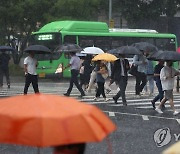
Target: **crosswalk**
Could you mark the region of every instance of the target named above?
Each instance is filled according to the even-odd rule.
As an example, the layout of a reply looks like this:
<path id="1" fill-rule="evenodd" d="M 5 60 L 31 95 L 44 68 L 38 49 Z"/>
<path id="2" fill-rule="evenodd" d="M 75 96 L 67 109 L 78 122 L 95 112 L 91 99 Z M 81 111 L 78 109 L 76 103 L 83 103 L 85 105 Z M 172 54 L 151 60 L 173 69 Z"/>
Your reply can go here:
<path id="1" fill-rule="evenodd" d="M 104 101 L 104 100 L 102 97 L 98 100 L 100 101 L 94 101 L 95 92 L 96 91 L 92 90 L 92 93 L 87 93 L 85 97 L 81 98 L 77 97 L 80 95 L 79 91 L 75 88 L 74 88 L 71 94 L 71 98 L 72 97 L 79 99 L 79 100 L 88 104 L 104 104 L 108 106 L 123 106 L 121 99 L 121 97 L 118 101 L 118 104 L 115 104 L 113 99 L 112 98 L 116 92 L 116 90 L 112 90 L 109 94 L 106 95 L 109 100 L 108 101 Z M 152 109 L 152 107 L 151 100 L 152 100 L 154 96 L 149 97 L 148 95 L 142 95 L 142 97 L 140 98 L 135 97 L 134 92 L 135 91 L 130 91 L 129 89 L 126 93 L 127 100 L 127 104 L 128 106 L 140 109 Z M 51 94 L 62 95 L 66 92 L 67 88 L 67 86 L 66 84 L 62 86 L 61 84 L 52 84 L 52 87 L 48 85 L 45 84 L 47 83 L 41 83 L 39 86 L 41 94 L 42 93 Z M 23 89 L 24 85 L 22 83 L 20 84 L 15 84 L 11 85 L 11 88 L 9 89 L 6 87 L 0 88 L 0 98 L 5 97 L 20 95 L 23 95 Z M 178 93 L 174 93 L 174 103 L 176 108 L 180 111 L 180 94 Z M 30 85 L 28 93 L 34 93 L 32 87 Z M 169 103 L 166 103 L 166 106 L 167 110 L 171 110 Z"/>

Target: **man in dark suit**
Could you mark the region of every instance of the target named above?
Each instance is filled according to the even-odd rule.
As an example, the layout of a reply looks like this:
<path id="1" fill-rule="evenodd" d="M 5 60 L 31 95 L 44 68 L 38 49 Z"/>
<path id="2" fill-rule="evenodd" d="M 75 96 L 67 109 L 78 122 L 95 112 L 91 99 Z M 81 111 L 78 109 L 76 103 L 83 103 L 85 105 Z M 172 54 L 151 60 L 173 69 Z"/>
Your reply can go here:
<path id="1" fill-rule="evenodd" d="M 120 89 L 118 93 L 113 97 L 114 102 L 117 104 L 117 101 L 120 96 L 122 97 L 122 101 L 124 106 L 127 106 L 127 104 L 125 92 L 127 86 L 128 76 L 128 71 L 130 68 L 129 61 L 123 57 L 126 57 L 123 55 L 119 55 L 119 59 L 114 62 L 114 66 L 113 67 L 111 76 L 111 80 L 113 80 L 118 83 L 119 83 L 119 89 Z"/>

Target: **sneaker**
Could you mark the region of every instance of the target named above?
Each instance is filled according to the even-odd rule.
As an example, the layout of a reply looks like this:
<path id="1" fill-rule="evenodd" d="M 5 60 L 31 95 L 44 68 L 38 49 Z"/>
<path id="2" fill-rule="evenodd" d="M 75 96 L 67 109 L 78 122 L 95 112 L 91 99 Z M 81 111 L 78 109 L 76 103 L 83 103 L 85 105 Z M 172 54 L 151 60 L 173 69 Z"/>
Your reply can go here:
<path id="1" fill-rule="evenodd" d="M 71 96 L 69 94 L 65 93 L 64 96 Z"/>
<path id="2" fill-rule="evenodd" d="M 115 104 L 118 104 L 117 100 L 114 96 L 113 98 Z"/>
<path id="3" fill-rule="evenodd" d="M 178 111 L 174 111 L 173 114 L 175 116 L 180 113 Z"/>
<path id="4" fill-rule="evenodd" d="M 95 101 L 99 101 L 100 100 L 96 97 L 95 96 L 93 100 Z"/>
<path id="5" fill-rule="evenodd" d="M 86 95 L 84 94 L 81 94 L 81 95 L 77 97 L 82 98 Z"/>
<path id="6" fill-rule="evenodd" d="M 153 109 L 157 108 L 155 106 L 155 102 L 151 101 L 153 108 Z"/>
<path id="7" fill-rule="evenodd" d="M 141 94 L 137 95 L 136 94 L 136 98 L 141 98 Z"/>
<path id="8" fill-rule="evenodd" d="M 123 106 L 127 106 L 127 102 L 123 102 Z"/>
<path id="9" fill-rule="evenodd" d="M 154 96 L 154 94 L 152 93 L 150 93 L 149 96 L 150 97 Z"/>
<path id="10" fill-rule="evenodd" d="M 110 100 L 108 98 L 104 98 L 105 103 L 106 102 Z"/>
<path id="11" fill-rule="evenodd" d="M 162 114 L 163 113 L 161 109 L 157 108 L 155 109 L 158 113 Z"/>

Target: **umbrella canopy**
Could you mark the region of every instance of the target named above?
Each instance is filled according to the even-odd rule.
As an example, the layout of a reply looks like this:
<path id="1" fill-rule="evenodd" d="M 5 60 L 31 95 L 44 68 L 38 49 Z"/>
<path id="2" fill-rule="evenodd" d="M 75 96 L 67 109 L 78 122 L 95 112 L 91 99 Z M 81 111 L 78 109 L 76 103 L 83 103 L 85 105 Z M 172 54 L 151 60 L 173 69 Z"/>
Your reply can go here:
<path id="1" fill-rule="evenodd" d="M 108 53 L 116 54 L 131 55 L 138 55 L 142 54 L 136 47 L 130 46 L 124 46 L 114 49 L 110 50 Z"/>
<path id="2" fill-rule="evenodd" d="M 83 49 L 84 50 L 80 52 L 86 54 L 93 54 L 91 55 L 95 54 L 94 55 L 100 54 L 105 52 L 101 49 L 97 47 L 87 47 Z"/>
<path id="3" fill-rule="evenodd" d="M 28 52 L 33 51 L 36 53 L 34 54 L 47 54 L 45 53 L 50 54 L 51 53 L 50 49 L 45 46 L 41 45 L 31 45 L 27 47 L 24 51 L 24 52 Z"/>
<path id="4" fill-rule="evenodd" d="M 25 145 L 42 147 L 51 146 L 79 143 L 89 142 L 100 141 L 104 138 L 110 133 L 116 129 L 116 127 L 108 117 L 95 106 L 82 103 L 75 99 L 63 96 L 42 94 L 31 94 L 33 95 L 15 96 L 1 99 L 0 116 L 1 125 L 0 126 L 0 143 L 20 144 Z"/>
<path id="5" fill-rule="evenodd" d="M 180 141 L 174 144 L 164 151 L 163 150 L 163 154 L 180 154 Z"/>
<path id="6" fill-rule="evenodd" d="M 158 48 L 152 44 L 147 42 L 137 42 L 139 43 L 135 43 L 131 45 L 135 47 L 141 51 L 146 51 L 150 53 L 155 52 L 159 51 L 158 50 Z"/>
<path id="7" fill-rule="evenodd" d="M 59 46 L 53 51 L 56 52 L 68 52 L 66 53 L 73 52 L 80 52 L 82 49 L 79 45 L 75 44 L 64 44 Z"/>
<path id="8" fill-rule="evenodd" d="M 101 53 L 103 54 L 99 54 L 95 56 L 92 60 L 93 61 L 97 61 L 101 60 L 109 62 L 117 61 L 115 60 L 119 59 L 115 56 L 111 54 L 107 53 Z"/>
<path id="9" fill-rule="evenodd" d="M 160 50 L 157 52 L 155 52 L 151 54 L 147 57 L 147 59 L 152 60 L 156 60 L 157 57 L 165 51 Z"/>
<path id="10" fill-rule="evenodd" d="M 156 60 L 164 60 L 167 61 L 165 60 L 176 61 L 180 61 L 180 53 L 178 53 L 175 51 L 163 51 L 163 52 L 156 56 L 157 57 L 153 59 Z"/>
<path id="11" fill-rule="evenodd" d="M 15 49 L 9 46 L 0 46 L 0 52 L 13 51 L 17 51 Z"/>

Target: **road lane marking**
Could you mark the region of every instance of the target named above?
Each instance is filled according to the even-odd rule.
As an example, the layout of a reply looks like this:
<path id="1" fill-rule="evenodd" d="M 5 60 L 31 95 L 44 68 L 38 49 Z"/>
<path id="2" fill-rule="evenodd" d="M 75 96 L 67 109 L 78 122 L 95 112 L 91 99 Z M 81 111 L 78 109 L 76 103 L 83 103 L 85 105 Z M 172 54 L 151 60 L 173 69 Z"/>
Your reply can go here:
<path id="1" fill-rule="evenodd" d="M 144 115 L 142 115 L 143 120 L 147 120 L 145 121 L 149 120 L 148 116 Z"/>
<path id="2" fill-rule="evenodd" d="M 113 112 L 109 112 L 109 116 L 112 117 L 116 116 L 115 115 L 115 113 Z"/>
<path id="3" fill-rule="evenodd" d="M 143 116 L 147 116 L 153 118 L 163 119 L 170 120 L 177 120 L 177 118 L 172 118 L 157 116 L 147 115 L 135 114 L 129 113 L 117 112 L 113 112 L 116 114 L 126 115 L 133 116 L 141 116 L 141 117 Z M 110 111 L 103 111 L 106 113 L 112 112 Z"/>

